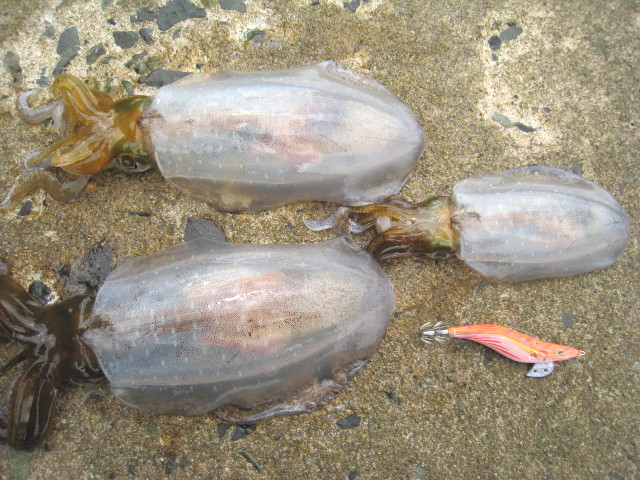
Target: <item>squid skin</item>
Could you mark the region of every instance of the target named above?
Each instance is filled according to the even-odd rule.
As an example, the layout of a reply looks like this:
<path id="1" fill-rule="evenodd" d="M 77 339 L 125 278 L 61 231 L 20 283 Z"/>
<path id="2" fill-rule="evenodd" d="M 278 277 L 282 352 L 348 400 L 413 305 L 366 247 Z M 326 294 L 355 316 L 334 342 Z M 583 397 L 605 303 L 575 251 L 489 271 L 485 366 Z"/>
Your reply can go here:
<path id="1" fill-rule="evenodd" d="M 365 251 L 343 236 L 317 245 L 244 245 L 197 239 L 152 255 L 127 261 L 110 273 L 96 297 L 78 296 L 43 307 L 8 275 L 0 275 L 0 338 L 25 343 L 25 349 L 0 369 L 0 377 L 22 363 L 25 369 L 11 385 L 6 405 L 0 405 L 0 441 L 20 449 L 31 449 L 44 439 L 52 422 L 59 386 L 65 381 L 83 381 L 106 375 L 114 395 L 130 406 L 152 413 L 194 415 L 212 411 L 226 421 L 248 424 L 276 416 L 316 411 L 346 388 L 355 374 L 367 363 L 381 341 L 394 308 L 395 299 L 390 282 L 376 261 Z"/>
<path id="2" fill-rule="evenodd" d="M 347 205 L 361 205 L 376 202 L 399 191 L 426 146 L 425 134 L 413 113 L 384 86 L 368 75 L 354 71 L 336 61 L 325 61 L 307 66 L 278 71 L 197 73 L 160 88 L 155 97 L 136 96 L 115 100 L 105 93 L 88 87 L 80 80 L 66 73 L 56 77 L 51 89 L 55 99 L 51 104 L 38 107 L 29 106 L 35 91 L 25 92 L 16 102 L 17 113 L 26 123 L 34 123 L 51 116 L 61 140 L 26 160 L 27 171 L 53 166 L 73 175 L 87 176 L 114 166 L 133 173 L 157 167 L 168 182 L 187 193 L 203 200 L 218 209 L 231 212 L 250 212 L 306 200 L 332 201 Z M 0 205 L 0 211 L 7 211 L 35 188 L 43 188 L 62 201 L 80 194 L 52 177 L 45 182 L 33 175 L 20 180 Z"/>

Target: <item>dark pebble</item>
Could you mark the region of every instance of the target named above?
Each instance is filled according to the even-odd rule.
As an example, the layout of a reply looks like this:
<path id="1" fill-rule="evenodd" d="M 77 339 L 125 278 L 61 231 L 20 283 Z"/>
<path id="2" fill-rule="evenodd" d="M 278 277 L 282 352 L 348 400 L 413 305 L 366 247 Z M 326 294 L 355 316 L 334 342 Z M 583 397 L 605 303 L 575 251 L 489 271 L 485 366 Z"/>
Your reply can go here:
<path id="1" fill-rule="evenodd" d="M 207 238 L 223 242 L 227 241 L 225 234 L 222 231 L 214 222 L 210 220 L 188 217 L 183 236 L 183 241 L 188 241 L 199 238 Z"/>
<path id="2" fill-rule="evenodd" d="M 63 268 L 58 271 L 61 282 L 69 293 L 73 295 L 80 294 L 88 294 L 95 293 L 102 284 L 111 270 L 112 256 L 111 249 L 107 246 L 101 246 L 96 248 L 88 250 L 83 259 L 79 267 Z"/>
<path id="3" fill-rule="evenodd" d="M 574 174 L 578 175 L 582 175 L 582 166 L 580 162 L 574 161 L 571 165 L 571 170 Z"/>
<path id="4" fill-rule="evenodd" d="M 141 59 L 148 55 L 149 51 L 145 50 L 144 51 L 133 56 L 130 60 L 125 63 L 125 67 L 130 68 L 134 65 L 138 63 Z"/>
<path id="5" fill-rule="evenodd" d="M 32 200 L 27 200 L 21 207 L 19 211 L 18 211 L 16 215 L 20 217 L 26 216 L 27 215 L 31 212 L 33 205 L 33 204 Z"/>
<path id="6" fill-rule="evenodd" d="M 157 23 L 160 30 L 163 31 L 167 30 L 178 23 L 191 18 L 202 18 L 206 17 L 206 10 L 198 7 L 186 0 L 171 0 L 162 7 L 160 7 L 157 13 Z"/>
<path id="7" fill-rule="evenodd" d="M 346 417 L 336 421 L 336 425 L 341 429 L 350 429 L 359 426 L 362 418 L 357 415 L 351 414 Z"/>
<path id="8" fill-rule="evenodd" d="M 43 72 L 39 78 L 35 80 L 36 85 L 37 85 L 42 88 L 46 88 L 50 86 L 51 86 L 52 82 L 50 78 L 46 77 Z"/>
<path id="9" fill-rule="evenodd" d="M 493 115 L 492 116 L 492 120 L 493 120 L 502 126 L 506 128 L 512 128 L 514 125 L 512 121 L 505 115 L 498 111 L 494 111 Z"/>
<path id="10" fill-rule="evenodd" d="M 484 280 L 481 280 L 478 284 L 475 291 L 475 294 L 479 294 L 486 288 L 491 285 L 490 283 Z"/>
<path id="11" fill-rule="evenodd" d="M 242 451 L 240 454 L 245 460 L 253 466 L 258 473 L 262 471 L 261 467 L 257 461 L 250 453 Z"/>
<path id="12" fill-rule="evenodd" d="M 231 424 L 230 424 L 223 422 L 219 422 L 217 425 L 217 432 L 219 439 L 222 439 L 225 435 L 227 431 L 231 428 Z"/>
<path id="13" fill-rule="evenodd" d="M 106 22 L 108 25 L 115 26 L 116 24 L 115 20 L 112 18 L 108 18 Z"/>
<path id="14" fill-rule="evenodd" d="M 396 396 L 394 392 L 385 391 L 384 393 L 386 398 L 391 402 L 392 402 L 398 405 L 401 403 L 401 399 L 400 398 Z"/>
<path id="15" fill-rule="evenodd" d="M 77 53 L 79 49 L 80 43 L 77 27 L 73 26 L 66 29 L 60 34 L 56 50 L 57 53 L 62 56 L 72 51 Z"/>
<path id="16" fill-rule="evenodd" d="M 593 33 L 590 37 L 592 43 L 595 47 L 602 55 L 607 61 L 609 57 L 609 53 L 604 40 L 598 33 Z"/>
<path id="17" fill-rule="evenodd" d="M 546 114 L 551 113 L 551 109 L 548 107 L 543 107 L 542 110 L 542 112 Z"/>
<path id="18" fill-rule="evenodd" d="M 245 35 L 246 40 L 249 41 L 256 43 L 260 43 L 264 41 L 266 38 L 266 32 L 262 30 L 257 29 L 253 29 L 248 31 Z"/>
<path id="19" fill-rule="evenodd" d="M 356 11 L 360 5 L 360 0 L 352 0 L 348 2 L 343 2 L 343 7 L 352 13 L 356 12 Z"/>
<path id="20" fill-rule="evenodd" d="M 513 25 L 503 31 L 499 34 L 499 38 L 503 41 L 510 41 L 516 39 L 519 35 L 523 33 L 523 29 L 517 25 Z"/>
<path id="21" fill-rule="evenodd" d="M 116 473 L 112 472 L 108 474 L 108 478 L 111 480 L 115 479 L 116 477 Z"/>
<path id="22" fill-rule="evenodd" d="M 156 12 L 148 8 L 143 8 L 137 10 L 135 14 L 130 16 L 131 23 L 137 23 L 145 21 L 155 21 L 157 16 Z"/>
<path id="23" fill-rule="evenodd" d="M 138 41 L 139 37 L 138 32 L 132 31 L 113 31 L 113 37 L 116 45 L 124 49 L 127 49 L 133 46 Z"/>
<path id="24" fill-rule="evenodd" d="M 23 75 L 22 70 L 19 63 L 19 56 L 15 52 L 11 51 L 7 51 L 3 58 L 3 64 L 7 71 L 11 76 L 13 85 L 19 85 L 23 80 Z"/>
<path id="25" fill-rule="evenodd" d="M 220 5 L 223 10 L 231 10 L 236 11 L 242 13 L 246 13 L 246 5 L 244 0 L 219 0 Z"/>
<path id="26" fill-rule="evenodd" d="M 135 465 L 131 464 L 129 464 L 127 470 L 130 475 L 136 475 L 136 469 Z"/>
<path id="27" fill-rule="evenodd" d="M 565 312 L 562 317 L 562 325 L 567 328 L 572 328 L 573 324 L 573 320 L 575 312 L 572 310 Z"/>
<path id="28" fill-rule="evenodd" d="M 348 480 L 354 480 L 358 477 L 359 473 L 359 471 L 355 470 L 353 470 L 348 473 Z"/>
<path id="29" fill-rule="evenodd" d="M 501 47 L 502 41 L 499 36 L 495 35 L 494 34 L 488 41 L 489 46 L 492 51 L 499 50 Z"/>
<path id="30" fill-rule="evenodd" d="M 238 425 L 234 431 L 231 437 L 231 441 L 236 441 L 244 438 L 250 434 L 251 432 L 255 431 L 256 427 L 255 425 Z"/>
<path id="31" fill-rule="evenodd" d="M 28 288 L 28 293 L 41 303 L 42 305 L 46 305 L 52 302 L 55 298 L 55 296 L 50 288 L 43 282 L 39 280 L 35 280 Z"/>
<path id="32" fill-rule="evenodd" d="M 115 0 L 101 0 L 101 8 L 104 9 L 112 5 L 114 1 Z"/>
<path id="33" fill-rule="evenodd" d="M 150 212 L 142 211 L 126 211 L 122 212 L 131 215 L 143 217 L 150 217 L 154 215 Z M 125 86 L 125 90 L 126 88 L 129 95 L 133 95 L 133 93 L 129 93 L 128 89 Z"/>
<path id="34" fill-rule="evenodd" d="M 316 6 L 320 5 L 320 1 L 319 0 L 315 0 L 309 5 L 312 6 Z"/>
<path id="35" fill-rule="evenodd" d="M 172 70 L 160 69 L 156 69 L 146 76 L 139 78 L 139 83 L 144 84 L 150 86 L 161 87 L 168 84 L 172 83 L 190 74 L 188 72 L 184 72 Z"/>
<path id="36" fill-rule="evenodd" d="M 50 37 L 48 38 L 54 37 L 55 33 L 55 30 L 52 24 L 47 24 L 43 33 L 42 34 L 43 37 Z"/>
<path id="37" fill-rule="evenodd" d="M 46 442 L 43 446 L 43 449 L 47 452 L 53 451 L 52 450 L 51 446 L 47 443 Z"/>
<path id="38" fill-rule="evenodd" d="M 185 457 L 183 457 L 178 461 L 175 456 L 171 455 L 168 459 L 167 463 L 165 467 L 165 473 L 170 474 L 177 469 L 185 467 L 190 464 L 189 460 Z"/>
<path id="39" fill-rule="evenodd" d="M 93 393 L 89 395 L 89 399 L 90 398 L 96 402 L 99 403 L 103 402 L 105 400 L 105 396 L 95 393 Z"/>
<path id="40" fill-rule="evenodd" d="M 106 53 L 106 50 L 102 42 L 92 46 L 87 52 L 85 58 L 88 65 L 92 64 L 100 57 Z"/>
<path id="41" fill-rule="evenodd" d="M 121 80 L 121 84 L 125 89 L 125 90 L 129 96 L 133 96 L 135 92 L 133 83 L 128 80 Z M 151 212 L 126 212 L 128 213 L 140 216 L 151 216 Z"/>
<path id="42" fill-rule="evenodd" d="M 519 122 L 515 122 L 517 123 L 514 123 L 514 126 L 520 130 L 526 133 L 531 133 L 536 131 L 537 129 L 533 127 L 529 126 L 526 125 Z"/>
<path id="43" fill-rule="evenodd" d="M 59 75 L 65 71 L 70 64 L 73 59 L 78 55 L 78 50 L 70 50 L 62 56 L 54 68 L 52 74 L 54 77 Z"/>
<path id="44" fill-rule="evenodd" d="M 147 44 L 151 45 L 153 42 L 153 38 L 152 36 L 153 30 L 149 28 L 140 28 L 138 32 L 139 34 Z"/>

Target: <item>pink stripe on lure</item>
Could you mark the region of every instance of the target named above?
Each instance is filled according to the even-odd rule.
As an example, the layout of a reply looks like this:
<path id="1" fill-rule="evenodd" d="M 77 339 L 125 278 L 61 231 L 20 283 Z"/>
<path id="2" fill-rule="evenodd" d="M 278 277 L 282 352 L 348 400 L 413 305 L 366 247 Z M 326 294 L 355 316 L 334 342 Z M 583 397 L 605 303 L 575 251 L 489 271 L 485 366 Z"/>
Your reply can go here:
<path id="1" fill-rule="evenodd" d="M 442 341 L 444 336 L 467 339 L 480 343 L 517 362 L 530 363 L 551 362 L 565 360 L 578 356 L 584 355 L 583 351 L 568 346 L 547 342 L 527 335 L 507 327 L 496 324 L 479 324 L 448 328 L 444 328 L 440 323 L 431 328 L 424 324 L 420 331 L 422 340 L 428 343 L 432 340 Z"/>

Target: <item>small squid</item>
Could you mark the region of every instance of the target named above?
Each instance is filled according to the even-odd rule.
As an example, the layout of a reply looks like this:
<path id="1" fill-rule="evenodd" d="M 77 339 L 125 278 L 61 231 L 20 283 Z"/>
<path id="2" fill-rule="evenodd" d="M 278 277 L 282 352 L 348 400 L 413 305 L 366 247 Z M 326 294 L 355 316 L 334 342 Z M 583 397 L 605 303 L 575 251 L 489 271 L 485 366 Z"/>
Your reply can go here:
<path id="1" fill-rule="evenodd" d="M 368 75 L 354 71 L 336 61 L 325 61 L 303 67 L 276 71 L 244 72 L 226 71 L 192 74 L 159 89 L 155 97 L 135 96 L 116 101 L 106 94 L 86 86 L 82 81 L 68 74 L 58 76 L 50 89 L 56 101 L 39 107 L 30 107 L 30 101 L 38 90 L 27 92 L 17 99 L 17 115 L 28 123 L 38 123 L 51 117 L 61 140 L 26 160 L 26 172 L 0 205 L 0 212 L 12 208 L 31 190 L 40 187 L 62 202 L 78 196 L 86 184 L 88 176 L 107 168 L 117 167 L 130 172 L 141 172 L 153 167 L 159 169 L 166 180 L 178 188 L 205 201 L 218 209 L 233 212 L 254 211 L 305 200 L 333 201 L 346 205 L 362 205 L 375 202 L 399 191 L 426 145 L 426 137 L 413 113 L 384 86 Z M 79 178 L 61 184 L 53 174 L 44 170 L 48 166 L 58 167 Z"/>
<path id="2" fill-rule="evenodd" d="M 380 260 L 419 254 L 454 253 L 485 279 L 495 282 L 514 282 L 541 278 L 569 276 L 604 268 L 614 263 L 623 251 L 630 235 L 630 224 L 627 214 L 617 201 L 602 187 L 573 173 L 561 169 L 541 166 L 530 166 L 510 170 L 478 174 L 454 184 L 452 197 L 439 196 L 414 205 L 398 196 L 389 197 L 381 203 L 353 208 L 343 207 L 327 219 L 304 222 L 311 230 L 321 230 L 334 227 L 357 234 L 375 226 L 376 234 L 367 248 Z"/>
<path id="3" fill-rule="evenodd" d="M 547 342 L 498 324 L 478 324 L 447 328 L 440 322 L 434 325 L 424 324 L 420 329 L 420 336 L 423 342 L 429 344 L 435 342 L 443 343 L 447 338 L 456 338 L 467 339 L 484 345 L 496 351 L 502 355 L 516 362 L 533 364 L 526 376 L 531 377 L 543 377 L 549 375 L 554 370 L 554 362 L 561 361 L 584 355 L 585 352 L 568 346 Z"/>

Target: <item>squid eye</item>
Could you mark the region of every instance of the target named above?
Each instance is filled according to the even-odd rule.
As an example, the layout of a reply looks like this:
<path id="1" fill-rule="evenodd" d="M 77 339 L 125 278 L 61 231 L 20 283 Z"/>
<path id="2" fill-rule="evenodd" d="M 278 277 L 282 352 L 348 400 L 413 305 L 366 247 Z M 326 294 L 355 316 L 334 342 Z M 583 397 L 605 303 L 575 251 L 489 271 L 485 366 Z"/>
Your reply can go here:
<path id="1" fill-rule="evenodd" d="M 138 155 L 130 153 L 122 153 L 116 156 L 115 156 L 113 160 L 116 166 L 126 171 L 131 172 L 143 172 L 151 168 L 152 164 L 147 156 L 142 155 Z"/>
<path id="2" fill-rule="evenodd" d="M 124 154 L 117 157 L 116 161 L 121 168 L 125 170 L 134 171 L 138 170 L 138 163 L 135 158 L 131 155 Z"/>

